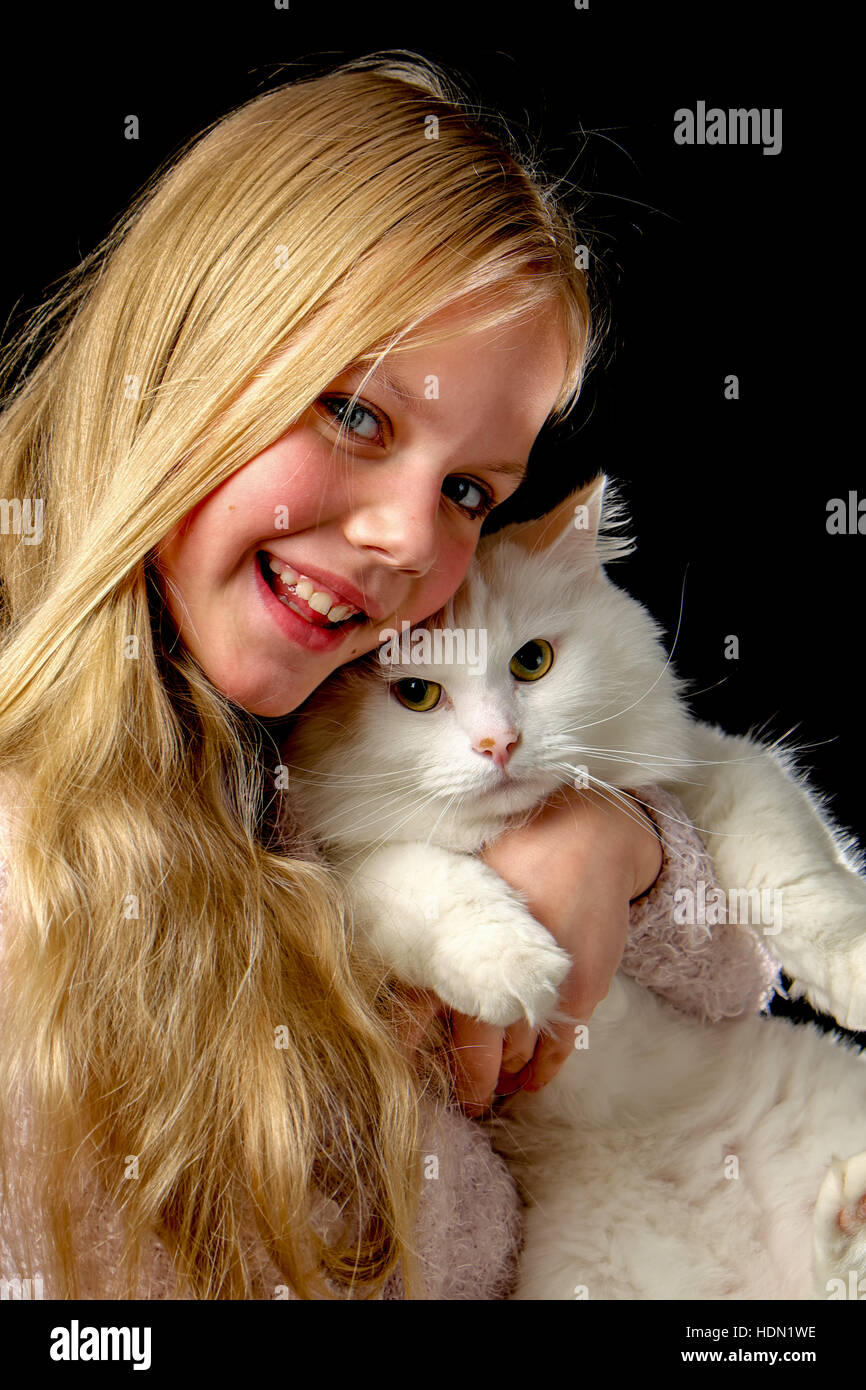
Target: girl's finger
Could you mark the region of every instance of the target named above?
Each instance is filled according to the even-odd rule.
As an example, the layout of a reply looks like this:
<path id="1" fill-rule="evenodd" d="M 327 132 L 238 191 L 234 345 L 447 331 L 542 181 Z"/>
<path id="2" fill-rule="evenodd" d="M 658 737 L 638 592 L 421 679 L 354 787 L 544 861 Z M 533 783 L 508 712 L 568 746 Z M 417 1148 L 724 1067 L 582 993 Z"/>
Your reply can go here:
<path id="1" fill-rule="evenodd" d="M 531 1091 L 539 1090 L 553 1079 L 574 1051 L 574 1030 L 572 1025 L 560 1025 L 551 1036 L 542 1036 L 523 1080 L 523 1089 Z"/>
<path id="2" fill-rule="evenodd" d="M 506 1031 L 500 1071 L 510 1074 L 518 1073 L 534 1055 L 539 1035 L 538 1031 L 524 1020 L 510 1026 Z"/>
<path id="3" fill-rule="evenodd" d="M 500 1071 L 504 1034 L 502 1029 L 455 1012 L 452 1016 L 451 1027 L 452 1042 L 451 1057 L 455 1079 L 455 1089 L 457 1097 L 468 1115 L 478 1115 L 490 1105 Z"/>

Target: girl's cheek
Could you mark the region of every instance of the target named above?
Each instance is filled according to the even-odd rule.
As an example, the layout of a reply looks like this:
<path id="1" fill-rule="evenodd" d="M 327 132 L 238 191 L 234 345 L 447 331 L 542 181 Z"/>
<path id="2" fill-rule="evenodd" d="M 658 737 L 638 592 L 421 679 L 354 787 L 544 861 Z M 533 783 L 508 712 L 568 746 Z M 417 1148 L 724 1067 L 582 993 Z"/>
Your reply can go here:
<path id="1" fill-rule="evenodd" d="M 472 538 L 462 543 L 451 546 L 439 559 L 424 584 L 423 591 L 419 589 L 418 602 L 413 604 L 413 621 L 420 621 L 436 612 L 455 595 L 465 577 L 475 552 L 478 536 L 477 532 Z"/>

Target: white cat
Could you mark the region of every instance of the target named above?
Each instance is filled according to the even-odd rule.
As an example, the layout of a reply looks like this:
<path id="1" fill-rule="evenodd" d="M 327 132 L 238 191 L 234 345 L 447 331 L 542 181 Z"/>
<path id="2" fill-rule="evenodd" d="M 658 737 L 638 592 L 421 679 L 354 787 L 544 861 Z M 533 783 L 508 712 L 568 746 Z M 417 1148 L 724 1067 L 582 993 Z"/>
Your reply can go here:
<path id="1" fill-rule="evenodd" d="M 789 757 L 694 721 L 659 640 L 662 632 L 640 604 L 611 583 L 602 567 L 632 548 L 616 531 L 623 511 L 600 478 L 536 523 L 509 528 L 483 541 L 461 592 L 435 621 L 391 644 L 389 664 L 374 656 L 338 674 L 303 707 L 284 757 L 303 822 L 350 878 L 358 921 L 396 977 L 433 990 L 454 1008 L 504 1027 L 522 1017 L 538 1026 L 557 1018 L 555 994 L 571 962 L 516 894 L 474 854 L 566 782 L 616 789 L 654 782 L 677 794 L 704 835 L 723 889 L 773 889 L 785 904 L 782 925 L 765 943 L 804 995 L 852 1029 L 866 1028 L 866 884 L 850 849 L 797 779 Z M 515 1096 L 491 1125 L 496 1144 L 509 1159 L 529 1206 L 518 1298 L 730 1298 L 849 1297 L 866 1290 L 866 1058 L 817 1031 L 765 1016 L 708 1024 L 685 1016 L 619 971 L 580 1048 L 542 1093 Z"/>

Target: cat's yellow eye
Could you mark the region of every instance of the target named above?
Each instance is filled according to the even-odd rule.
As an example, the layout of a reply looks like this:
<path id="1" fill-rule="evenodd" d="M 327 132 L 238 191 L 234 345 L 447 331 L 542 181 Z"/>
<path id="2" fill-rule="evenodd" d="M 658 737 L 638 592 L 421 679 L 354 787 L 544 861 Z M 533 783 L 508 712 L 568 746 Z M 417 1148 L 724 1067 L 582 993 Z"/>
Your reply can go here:
<path id="1" fill-rule="evenodd" d="M 554 649 L 546 639 L 534 639 L 520 648 L 511 658 L 509 669 L 516 679 L 523 681 L 535 681 L 547 674 L 553 665 L 554 657 Z"/>
<path id="2" fill-rule="evenodd" d="M 436 707 L 442 697 L 442 687 L 438 683 L 416 678 L 406 678 L 395 683 L 390 687 L 397 700 L 408 709 L 418 712 L 426 712 Z"/>

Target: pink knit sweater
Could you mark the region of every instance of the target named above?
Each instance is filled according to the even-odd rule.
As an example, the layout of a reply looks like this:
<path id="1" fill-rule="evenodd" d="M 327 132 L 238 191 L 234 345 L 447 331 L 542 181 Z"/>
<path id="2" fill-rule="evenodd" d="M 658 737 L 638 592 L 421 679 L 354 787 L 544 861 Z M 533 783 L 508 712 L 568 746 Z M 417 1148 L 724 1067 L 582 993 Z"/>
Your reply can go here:
<path id="1" fill-rule="evenodd" d="M 690 915 L 678 909 L 677 890 L 685 889 L 698 900 L 711 900 L 711 890 L 718 887 L 711 858 L 679 799 L 655 786 L 646 786 L 630 791 L 659 830 L 663 851 L 662 869 L 650 892 L 631 903 L 629 936 L 620 969 L 683 1011 L 713 1022 L 761 1011 L 767 1006 L 779 981 L 779 968 L 750 925 L 731 923 L 715 926 L 676 920 Z"/>
<path id="2" fill-rule="evenodd" d="M 762 1009 L 771 993 L 777 969 L 750 928 L 728 925 L 711 934 L 707 928 L 677 926 L 672 915 L 674 891 L 683 884 L 694 889 L 700 878 L 713 885 L 712 864 L 681 803 L 657 788 L 645 787 L 634 791 L 662 833 L 663 869 L 653 889 L 632 905 L 630 936 L 621 968 L 675 1005 L 710 1020 Z M 521 1209 L 515 1186 L 502 1159 L 493 1150 L 483 1129 L 454 1108 L 437 1112 L 422 1102 L 423 1155 L 435 1155 L 439 1165 L 424 1165 L 438 1174 L 423 1183 L 416 1247 L 430 1299 L 491 1300 L 505 1298 L 513 1286 L 522 1237 Z M 107 1272 L 118 1265 L 123 1234 L 119 1213 L 111 1209 L 94 1170 L 83 1187 L 75 1218 L 87 1252 L 82 1273 L 83 1298 L 103 1298 Z M 23 1098 L 16 1120 L 20 1179 L 13 1210 L 0 1210 L 0 1278 L 23 1277 L 14 1266 L 7 1242 L 15 1222 L 28 1221 L 27 1193 L 34 1189 L 27 1144 L 28 1112 Z M 155 1235 L 150 1243 L 139 1297 L 149 1300 L 179 1297 L 166 1248 Z M 253 1297 L 269 1300 L 287 1296 L 283 1278 L 251 1231 L 254 1275 Z M 399 1272 L 390 1278 L 381 1295 L 385 1299 L 404 1298 Z M 2 902 L 6 871 L 0 837 L 0 943 L 2 947 Z M 43 1297 L 57 1296 L 44 1279 Z"/>

